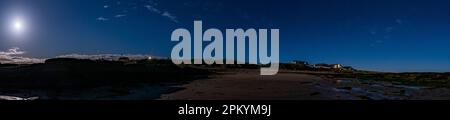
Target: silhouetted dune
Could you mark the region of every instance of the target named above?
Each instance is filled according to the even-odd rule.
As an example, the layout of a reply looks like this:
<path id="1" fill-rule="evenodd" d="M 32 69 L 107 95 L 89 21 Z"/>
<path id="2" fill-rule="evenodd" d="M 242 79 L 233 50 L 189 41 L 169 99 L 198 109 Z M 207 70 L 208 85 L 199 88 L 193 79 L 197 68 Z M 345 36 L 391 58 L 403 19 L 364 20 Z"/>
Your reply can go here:
<path id="1" fill-rule="evenodd" d="M 130 61 L 125 62 L 121 61 L 85 60 L 66 58 L 47 59 L 44 64 L 22 65 L 3 67 L 0 68 L 0 87 L 3 89 L 14 89 L 47 90 L 79 90 L 93 88 L 101 86 L 126 86 L 141 83 L 174 82 L 187 81 L 201 77 L 205 77 L 208 75 L 208 71 L 189 67 L 182 67 L 172 64 L 170 60 L 152 60 Z"/>

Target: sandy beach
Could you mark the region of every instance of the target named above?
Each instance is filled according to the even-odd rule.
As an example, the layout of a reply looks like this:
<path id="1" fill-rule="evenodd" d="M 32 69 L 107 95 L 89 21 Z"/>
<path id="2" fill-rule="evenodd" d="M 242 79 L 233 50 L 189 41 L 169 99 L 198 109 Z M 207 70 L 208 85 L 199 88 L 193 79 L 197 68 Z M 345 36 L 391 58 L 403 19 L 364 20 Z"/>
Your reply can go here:
<path id="1" fill-rule="evenodd" d="M 387 82 L 363 80 L 349 79 L 329 78 L 322 76 L 291 72 L 283 72 L 273 76 L 260 76 L 257 71 L 247 70 L 239 70 L 237 71 L 223 72 L 219 74 L 210 76 L 210 79 L 198 80 L 192 82 L 181 86 L 183 90 L 167 94 L 161 96 L 160 100 L 392 100 L 415 99 L 450 99 L 449 89 L 445 88 L 433 88 L 418 86 L 411 86 L 398 84 Z"/>

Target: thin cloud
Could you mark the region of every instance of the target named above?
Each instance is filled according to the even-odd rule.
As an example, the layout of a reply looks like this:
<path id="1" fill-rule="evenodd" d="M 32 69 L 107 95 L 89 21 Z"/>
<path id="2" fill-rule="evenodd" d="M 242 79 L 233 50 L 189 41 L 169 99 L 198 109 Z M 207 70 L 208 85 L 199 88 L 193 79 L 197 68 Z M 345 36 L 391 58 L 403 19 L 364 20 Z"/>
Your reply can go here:
<path id="1" fill-rule="evenodd" d="M 19 56 L 25 54 L 25 51 L 20 50 L 20 48 L 16 47 L 9 49 L 6 51 L 0 51 L 0 63 L 5 64 L 27 64 L 42 63 L 46 60 L 44 59 L 31 58 Z"/>
<path id="2" fill-rule="evenodd" d="M 158 9 L 150 5 L 145 5 L 144 7 L 148 10 L 152 12 L 154 12 L 158 14 L 161 14 L 161 11 Z"/>
<path id="3" fill-rule="evenodd" d="M 396 23 L 400 25 L 404 23 L 403 22 L 401 19 L 396 19 Z"/>
<path id="4" fill-rule="evenodd" d="M 177 17 L 170 13 L 171 12 L 165 11 L 163 12 L 154 6 L 150 5 L 145 5 L 144 7 L 148 10 L 157 14 L 161 14 L 161 16 L 169 18 L 170 20 L 176 23 L 178 23 Z"/>
<path id="5" fill-rule="evenodd" d="M 107 21 L 110 20 L 104 17 L 98 17 L 97 20 L 100 21 Z"/>
<path id="6" fill-rule="evenodd" d="M 128 15 L 123 14 L 119 14 L 114 16 L 115 18 L 119 18 L 127 16 Z"/>
<path id="7" fill-rule="evenodd" d="M 16 47 L 12 47 L 14 48 L 9 49 L 6 51 L 2 51 L 1 50 L 0 55 L 21 55 L 25 53 L 25 51 L 21 51 L 20 48 Z"/>
<path id="8" fill-rule="evenodd" d="M 172 21 L 176 23 L 178 23 L 177 18 L 176 20 L 176 16 L 175 16 L 170 13 L 166 11 L 161 15 L 167 17 L 168 18 Z"/>
<path id="9" fill-rule="evenodd" d="M 145 10 L 150 11 L 148 12 L 154 13 L 167 18 L 171 21 L 177 23 L 178 23 L 177 16 L 167 10 L 162 9 L 164 8 L 159 7 L 157 3 L 155 1 L 151 0 L 142 0 L 138 1 L 137 0 L 133 1 L 114 1 L 106 3 L 101 7 L 104 8 L 104 9 L 113 7 L 116 9 L 109 9 L 117 15 L 111 16 L 108 18 L 102 16 L 98 18 L 97 19 L 97 20 L 102 21 L 107 21 L 111 20 L 112 21 L 115 19 L 122 18 L 120 17 L 125 17 L 124 13 L 128 13 L 128 11 Z"/>
<path id="10" fill-rule="evenodd" d="M 387 27 L 385 30 L 386 33 L 391 33 L 394 29 L 394 27 Z"/>

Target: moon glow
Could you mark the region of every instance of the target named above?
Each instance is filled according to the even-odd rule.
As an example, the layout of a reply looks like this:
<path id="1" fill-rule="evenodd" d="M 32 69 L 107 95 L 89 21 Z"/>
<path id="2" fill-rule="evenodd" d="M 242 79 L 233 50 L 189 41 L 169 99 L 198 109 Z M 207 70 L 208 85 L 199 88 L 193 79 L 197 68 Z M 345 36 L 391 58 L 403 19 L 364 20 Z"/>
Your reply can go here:
<path id="1" fill-rule="evenodd" d="M 12 20 L 11 23 L 11 28 L 12 32 L 16 35 L 21 35 L 25 32 L 26 28 L 24 20 L 20 18 L 16 18 Z"/>

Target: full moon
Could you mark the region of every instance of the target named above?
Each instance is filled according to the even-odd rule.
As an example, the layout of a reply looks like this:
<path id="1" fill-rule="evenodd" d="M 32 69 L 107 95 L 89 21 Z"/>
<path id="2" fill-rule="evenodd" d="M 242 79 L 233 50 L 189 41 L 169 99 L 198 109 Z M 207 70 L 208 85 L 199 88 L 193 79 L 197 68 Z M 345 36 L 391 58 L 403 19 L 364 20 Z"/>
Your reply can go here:
<path id="1" fill-rule="evenodd" d="M 23 29 L 23 25 L 21 21 L 15 21 L 14 24 L 14 30 L 19 31 L 21 31 Z"/>
<path id="2" fill-rule="evenodd" d="M 23 19 L 17 18 L 15 19 L 13 19 L 11 23 L 11 30 L 12 30 L 14 34 L 18 35 L 23 34 L 24 30 L 25 32 L 26 27 Z"/>

